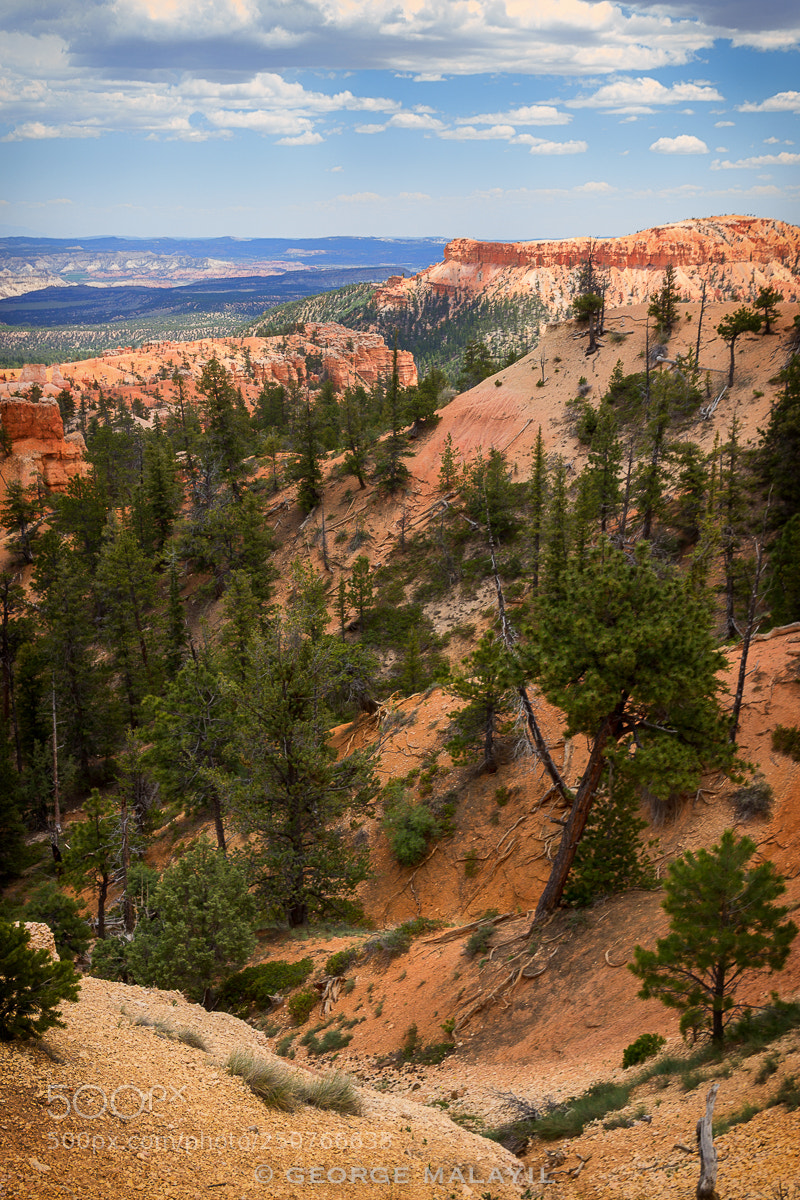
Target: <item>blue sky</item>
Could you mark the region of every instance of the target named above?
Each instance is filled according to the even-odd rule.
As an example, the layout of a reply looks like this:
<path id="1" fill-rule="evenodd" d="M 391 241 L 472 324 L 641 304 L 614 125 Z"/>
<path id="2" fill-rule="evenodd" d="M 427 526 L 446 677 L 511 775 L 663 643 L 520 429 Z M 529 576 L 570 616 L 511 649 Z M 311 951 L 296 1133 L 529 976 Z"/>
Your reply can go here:
<path id="1" fill-rule="evenodd" d="M 622 4 L 581 0 L 0 0 L 0 233 L 54 236 L 464 236 L 500 240 L 620 234 L 685 217 L 737 212 L 800 222 L 800 14 L 796 2 L 737 0 Z"/>

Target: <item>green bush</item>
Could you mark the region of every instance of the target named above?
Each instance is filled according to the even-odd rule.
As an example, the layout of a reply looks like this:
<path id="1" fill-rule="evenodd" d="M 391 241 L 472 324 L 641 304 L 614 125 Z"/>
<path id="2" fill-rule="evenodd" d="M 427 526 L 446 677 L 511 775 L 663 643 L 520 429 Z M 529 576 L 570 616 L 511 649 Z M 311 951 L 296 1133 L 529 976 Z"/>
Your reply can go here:
<path id="1" fill-rule="evenodd" d="M 47 924 L 53 933 L 57 951 L 61 959 L 72 959 L 85 953 L 91 940 L 91 932 L 88 920 L 88 915 L 74 899 L 63 892 L 51 881 L 40 886 L 32 895 L 25 908 L 23 920 Z"/>
<path id="2" fill-rule="evenodd" d="M 320 1039 L 317 1035 L 320 1029 L 308 1031 L 301 1040 L 301 1044 L 306 1047 L 310 1055 L 317 1056 L 339 1050 L 348 1045 L 352 1039 L 352 1035 L 343 1033 L 338 1029 L 327 1029 Z"/>
<path id="3" fill-rule="evenodd" d="M 220 993 L 220 1003 L 230 1011 L 239 1012 L 253 1006 L 259 1009 L 268 1009 L 271 1004 L 271 997 L 283 991 L 300 986 L 313 971 L 313 962 L 309 957 L 296 962 L 276 960 L 249 967 L 229 977 L 224 983 Z"/>
<path id="4" fill-rule="evenodd" d="M 800 727 L 791 727 L 778 725 L 772 733 L 772 747 L 775 751 L 789 756 L 795 761 L 800 761 Z"/>
<path id="5" fill-rule="evenodd" d="M 758 817 L 768 817 L 771 813 L 774 803 L 774 791 L 763 775 L 759 774 L 753 778 L 751 783 L 738 789 L 732 796 L 732 801 L 736 817 L 742 821 Z"/>
<path id="6" fill-rule="evenodd" d="M 335 953 L 328 958 L 325 965 L 325 974 L 332 976 L 343 976 L 349 967 L 357 958 L 359 954 L 359 947 L 350 947 Z"/>
<path id="7" fill-rule="evenodd" d="M 313 990 L 303 990 L 293 994 L 287 1002 L 287 1009 L 296 1025 L 302 1025 L 308 1018 L 311 1012 L 318 1002 L 320 996 Z"/>
<path id="8" fill-rule="evenodd" d="M 76 1001 L 79 993 L 79 979 L 71 963 L 67 961 L 56 962 L 46 950 L 35 950 L 30 945 L 30 936 L 25 927 L 0 920 L 0 1041 L 9 1041 L 19 1038 L 37 1038 L 52 1026 L 63 1026 L 58 1007 L 62 1000 Z"/>
<path id="9" fill-rule="evenodd" d="M 474 958 L 485 953 L 487 950 L 492 937 L 495 931 L 495 927 L 492 924 L 480 925 L 470 936 L 465 946 L 464 952 L 467 957 Z"/>
<path id="10" fill-rule="evenodd" d="M 107 937 L 103 940 L 98 940 L 92 950 L 90 972 L 92 976 L 106 980 L 127 982 L 128 978 L 127 961 L 127 942 L 117 937 Z"/>
<path id="11" fill-rule="evenodd" d="M 428 807 L 423 804 L 413 804 L 406 800 L 398 804 L 388 812 L 384 819 L 384 827 L 388 836 L 392 852 L 397 862 L 405 866 L 414 866 L 424 858 L 430 842 L 439 835 L 439 823 Z"/>
<path id="12" fill-rule="evenodd" d="M 364 951 L 367 955 L 380 950 L 387 958 L 392 958 L 404 953 L 409 949 L 414 938 L 435 930 L 441 927 L 441 922 L 426 917 L 417 917 L 371 939 L 365 944 Z"/>
<path id="13" fill-rule="evenodd" d="M 666 1039 L 658 1034 L 643 1034 L 633 1042 L 626 1047 L 623 1053 L 622 1067 L 625 1068 L 642 1063 L 657 1055 L 666 1043 Z"/>
<path id="14" fill-rule="evenodd" d="M 251 1091 L 268 1107 L 286 1112 L 296 1111 L 301 1101 L 294 1077 L 282 1066 L 273 1060 L 259 1057 L 248 1050 L 240 1048 L 231 1052 L 226 1063 L 229 1072 L 242 1078 Z"/>

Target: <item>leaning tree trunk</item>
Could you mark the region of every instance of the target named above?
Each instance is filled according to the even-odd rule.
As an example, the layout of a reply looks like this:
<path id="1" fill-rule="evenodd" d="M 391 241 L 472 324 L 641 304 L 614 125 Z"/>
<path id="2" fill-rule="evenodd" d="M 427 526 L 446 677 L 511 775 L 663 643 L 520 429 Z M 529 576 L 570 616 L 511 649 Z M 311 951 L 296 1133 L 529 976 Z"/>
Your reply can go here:
<path id="1" fill-rule="evenodd" d="M 624 697 L 610 716 L 606 718 L 593 743 L 589 761 L 580 782 L 562 837 L 558 853 L 553 863 L 547 883 L 538 903 L 534 918 L 535 923 L 554 910 L 560 903 L 567 880 L 596 795 L 604 766 L 604 749 L 609 740 L 616 740 L 620 731 L 627 697 Z"/>

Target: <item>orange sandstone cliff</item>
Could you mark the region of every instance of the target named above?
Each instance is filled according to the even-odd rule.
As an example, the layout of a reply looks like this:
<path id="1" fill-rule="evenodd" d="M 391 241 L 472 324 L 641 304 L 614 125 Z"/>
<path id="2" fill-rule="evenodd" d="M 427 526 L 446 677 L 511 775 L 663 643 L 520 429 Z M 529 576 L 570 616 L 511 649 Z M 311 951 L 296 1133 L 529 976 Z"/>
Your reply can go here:
<path id="1" fill-rule="evenodd" d="M 643 302 L 662 282 L 665 266 L 675 267 L 678 290 L 686 299 L 699 300 L 705 282 L 708 299 L 751 302 L 762 285 L 776 289 L 788 302 L 800 299 L 800 228 L 780 221 L 740 216 L 721 216 L 681 221 L 617 238 L 582 237 L 556 241 L 532 241 L 516 243 L 490 243 L 461 238 L 447 244 L 443 261 L 410 278 L 393 277 L 375 293 L 379 307 L 403 307 L 416 292 L 427 290 L 447 295 L 486 293 L 494 298 L 523 293 L 537 294 L 544 304 L 558 313 L 569 306 L 574 290 L 576 272 L 591 256 L 594 267 L 607 280 L 606 303 L 610 308 Z"/>

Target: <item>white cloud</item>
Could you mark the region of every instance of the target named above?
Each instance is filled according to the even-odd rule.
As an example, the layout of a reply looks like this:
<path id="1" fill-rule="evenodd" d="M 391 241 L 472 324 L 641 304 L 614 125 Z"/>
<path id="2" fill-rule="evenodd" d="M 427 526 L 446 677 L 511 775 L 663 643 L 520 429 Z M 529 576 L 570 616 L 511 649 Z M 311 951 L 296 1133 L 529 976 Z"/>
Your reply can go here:
<path id="1" fill-rule="evenodd" d="M 789 112 L 800 113 L 800 91 L 783 91 L 759 103 L 748 102 L 736 107 L 738 112 Z"/>
<path id="2" fill-rule="evenodd" d="M 291 146 L 312 145 L 320 143 L 324 140 L 320 134 L 315 132 L 308 131 L 297 136 L 280 138 L 276 144 L 283 146 Z"/>
<path id="3" fill-rule="evenodd" d="M 336 197 L 337 201 L 345 203 L 372 203 L 384 200 L 380 194 L 372 192 L 360 192 L 349 194 L 341 194 Z"/>
<path id="4" fill-rule="evenodd" d="M 580 140 L 573 140 L 565 142 L 556 142 L 543 139 L 528 138 L 527 135 L 520 135 L 515 141 L 530 145 L 529 152 L 534 155 L 568 155 L 584 153 L 588 150 L 588 142 Z"/>
<path id="5" fill-rule="evenodd" d="M 372 135 L 384 132 L 387 128 L 386 124 L 366 124 L 364 125 L 357 125 L 355 128 L 355 133 Z"/>
<path id="6" fill-rule="evenodd" d="M 101 129 L 71 125 L 47 125 L 41 122 L 33 121 L 24 123 L 16 127 L 0 140 L 4 142 L 68 138 L 95 138 L 100 137 Z"/>
<path id="7" fill-rule="evenodd" d="M 785 152 L 781 153 L 755 156 L 734 161 L 725 161 L 714 160 L 711 164 L 711 170 L 720 170 L 756 168 L 764 166 L 792 166 L 800 164 L 800 154 Z"/>
<path id="8" fill-rule="evenodd" d="M 763 139 L 765 144 L 772 145 L 780 144 L 780 139 L 777 138 L 773 136 Z"/>
<path id="9" fill-rule="evenodd" d="M 591 194 L 610 194 L 618 191 L 615 187 L 604 181 L 588 181 L 585 183 L 577 186 L 572 190 L 578 193 Z"/>
<path id="10" fill-rule="evenodd" d="M 473 117 L 457 119 L 456 124 L 483 125 L 505 124 L 524 125 L 564 125 L 570 123 L 574 117 L 570 114 L 560 112 L 554 105 L 528 105 L 518 107 L 504 112 L 479 114 Z"/>
<path id="11" fill-rule="evenodd" d="M 424 131 L 441 131 L 444 127 L 443 122 L 436 118 L 425 113 L 401 112 L 391 116 L 388 124 L 393 127 L 409 130 Z"/>
<path id="12" fill-rule="evenodd" d="M 669 105 L 681 103 L 716 102 L 724 99 L 713 86 L 697 83 L 680 83 L 667 87 L 657 80 L 650 77 L 640 77 L 635 79 L 621 79 L 602 86 L 590 96 L 567 101 L 567 106 L 577 108 L 600 108 L 619 113 L 652 111 L 652 105 Z"/>
<path id="13" fill-rule="evenodd" d="M 485 129 L 479 129 L 469 125 L 458 127 L 454 129 L 447 129 L 442 131 L 439 136 L 446 140 L 463 141 L 486 140 L 509 140 L 513 138 L 518 141 L 523 139 L 515 137 L 516 131 L 512 125 L 495 125 Z"/>
<path id="14" fill-rule="evenodd" d="M 693 135 L 682 134 L 675 137 L 661 137 L 651 144 L 649 148 L 652 152 L 671 155 L 696 155 L 709 153 L 709 149 L 705 142 Z"/>
<path id="15" fill-rule="evenodd" d="M 721 154 L 729 152 L 727 147 L 721 146 L 717 146 L 713 149 L 715 153 L 719 153 Z"/>
<path id="16" fill-rule="evenodd" d="M 735 122 L 729 120 L 715 122 L 714 128 L 718 128 L 735 127 Z"/>

